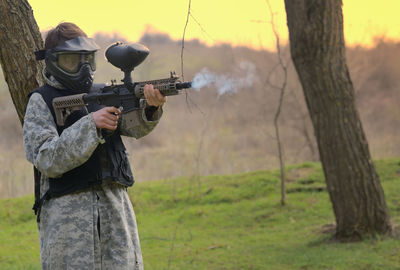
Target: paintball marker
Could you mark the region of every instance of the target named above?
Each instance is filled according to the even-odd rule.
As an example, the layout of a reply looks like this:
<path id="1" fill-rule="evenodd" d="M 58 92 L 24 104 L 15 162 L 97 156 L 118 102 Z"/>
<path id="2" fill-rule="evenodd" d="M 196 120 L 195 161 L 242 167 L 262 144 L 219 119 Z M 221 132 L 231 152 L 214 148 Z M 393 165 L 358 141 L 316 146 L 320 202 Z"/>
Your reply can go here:
<path id="1" fill-rule="evenodd" d="M 73 112 L 81 109 L 89 104 L 96 104 L 108 106 L 113 106 L 118 108 L 122 107 L 122 115 L 134 110 L 140 109 L 140 100 L 145 98 L 144 96 L 143 89 L 146 84 L 152 84 L 154 88 L 159 89 L 160 93 L 165 96 L 178 95 L 182 89 L 191 88 L 192 82 L 181 82 L 175 72 L 171 72 L 170 77 L 168 78 L 145 81 L 137 82 L 132 83 L 131 73 L 135 67 L 141 63 L 148 56 L 149 52 L 148 48 L 140 44 L 129 44 L 115 43 L 107 49 L 105 55 L 108 61 L 113 65 L 121 69 L 124 73 L 123 84 L 114 84 L 114 81 L 110 86 L 105 86 L 92 93 L 72 95 L 55 98 L 53 100 L 53 106 L 56 116 L 57 125 L 64 126 L 66 118 Z"/>

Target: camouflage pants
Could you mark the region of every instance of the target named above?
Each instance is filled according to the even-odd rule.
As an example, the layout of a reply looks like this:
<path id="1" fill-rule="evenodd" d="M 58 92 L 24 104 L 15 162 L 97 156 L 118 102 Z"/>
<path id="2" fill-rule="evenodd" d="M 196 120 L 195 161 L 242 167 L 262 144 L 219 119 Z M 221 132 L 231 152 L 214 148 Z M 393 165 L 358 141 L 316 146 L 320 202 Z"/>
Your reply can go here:
<path id="1" fill-rule="evenodd" d="M 91 269 L 108 269 L 117 270 L 121 269 L 143 270 L 143 264 L 135 216 L 132 206 L 125 188 L 115 183 L 106 183 L 101 186 L 92 188 L 92 190 L 63 196 L 46 201 L 42 207 L 41 218 L 39 225 L 41 257 L 42 268 L 54 270 L 63 269 Z"/>

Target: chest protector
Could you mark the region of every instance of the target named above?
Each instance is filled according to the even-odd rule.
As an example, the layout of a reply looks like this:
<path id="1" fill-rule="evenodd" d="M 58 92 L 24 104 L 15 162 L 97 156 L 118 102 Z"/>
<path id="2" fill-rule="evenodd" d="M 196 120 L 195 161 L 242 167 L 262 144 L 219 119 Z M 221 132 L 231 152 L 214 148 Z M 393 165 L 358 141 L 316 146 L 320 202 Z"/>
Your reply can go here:
<path id="1" fill-rule="evenodd" d="M 119 130 L 118 129 L 110 135 L 104 136 L 105 140 L 105 144 L 99 144 L 89 159 L 83 164 L 65 173 L 60 178 L 49 178 L 49 190 L 45 195 L 36 199 L 37 206 L 40 207 L 44 200 L 65 195 L 71 193 L 88 189 L 92 186 L 101 184 L 103 179 L 111 179 L 119 183 L 124 186 L 128 187 L 133 185 L 134 181 L 131 169 L 126 154 L 126 149 L 122 141 Z M 52 104 L 53 98 L 74 94 L 64 90 L 57 89 L 47 84 L 34 90 L 31 94 L 36 93 L 40 93 L 49 108 L 56 124 L 56 119 L 54 110 Z M 79 111 L 75 111 L 69 115 L 65 122 L 65 126 L 57 126 L 58 135 L 61 135 L 63 131 L 71 126 L 81 118 L 91 112 L 97 111 L 105 106 L 94 104 L 87 107 L 87 112 L 85 108 Z M 93 85 L 91 92 L 97 91 L 102 85 Z"/>

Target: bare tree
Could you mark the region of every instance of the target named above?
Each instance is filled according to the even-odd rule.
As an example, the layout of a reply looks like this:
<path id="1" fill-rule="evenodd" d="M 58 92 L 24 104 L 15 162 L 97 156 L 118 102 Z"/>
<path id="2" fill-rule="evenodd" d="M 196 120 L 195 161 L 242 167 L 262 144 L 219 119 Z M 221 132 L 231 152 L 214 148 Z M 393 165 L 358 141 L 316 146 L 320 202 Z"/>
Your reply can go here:
<path id="1" fill-rule="evenodd" d="M 266 2 L 270 11 L 271 23 L 272 30 L 274 34 L 276 41 L 276 45 L 278 61 L 278 66 L 282 69 L 284 76 L 282 83 L 280 86 L 275 85 L 270 82 L 270 76 L 272 73 L 272 71 L 265 82 L 271 87 L 280 90 L 280 95 L 277 109 L 275 113 L 274 120 L 275 133 L 277 142 L 278 153 L 280 165 L 281 187 L 281 206 L 286 204 L 285 168 L 285 164 L 283 146 L 282 141 L 280 135 L 279 122 L 279 118 L 281 114 L 285 92 L 287 84 L 288 72 L 286 63 L 284 63 L 283 58 L 281 53 L 280 38 L 276 30 L 274 22 L 274 14 L 271 7 L 270 2 L 267 0 Z M 273 71 L 276 69 L 274 67 Z"/>
<path id="2" fill-rule="evenodd" d="M 355 106 L 353 85 L 348 70 L 345 57 L 345 48 L 343 30 L 342 0 L 285 0 L 290 41 L 291 55 L 301 83 L 308 108 L 312 121 L 329 193 L 337 223 L 336 232 L 336 238 L 344 240 L 353 239 L 360 239 L 367 234 L 379 233 L 383 234 L 391 231 L 390 219 L 379 177 L 372 162 L 367 141 Z"/>
<path id="3" fill-rule="evenodd" d="M 32 8 L 26 0 L 0 0 L 0 62 L 9 91 L 21 123 L 22 125 L 28 98 L 29 92 L 43 84 L 44 80 L 42 72 L 44 66 L 36 60 L 34 52 L 43 48 L 43 41 L 37 24 L 34 18 Z M 39 180 L 40 176 L 38 171 L 34 167 L 35 189 L 35 193 L 37 197 L 40 191 Z"/>
<path id="4" fill-rule="evenodd" d="M 43 65 L 35 60 L 34 51 L 42 48 L 43 44 L 42 38 L 38 27 L 34 18 L 32 9 L 26 0 L 0 0 L 0 62 L 10 93 L 21 123 L 22 123 L 28 99 L 27 96 L 29 92 L 36 88 L 44 83 L 42 75 Z"/>

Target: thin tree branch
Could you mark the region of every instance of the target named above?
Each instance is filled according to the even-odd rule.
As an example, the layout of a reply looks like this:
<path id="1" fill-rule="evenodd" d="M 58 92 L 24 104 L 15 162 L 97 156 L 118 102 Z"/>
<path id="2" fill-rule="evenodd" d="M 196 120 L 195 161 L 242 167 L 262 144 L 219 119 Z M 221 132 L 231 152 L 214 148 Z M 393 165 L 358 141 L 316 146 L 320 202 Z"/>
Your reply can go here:
<path id="1" fill-rule="evenodd" d="M 184 73 L 183 69 L 184 57 L 184 46 L 186 31 L 187 26 L 188 26 L 190 14 L 191 4 L 191 0 L 189 0 L 188 10 L 187 15 L 186 22 L 184 28 L 182 39 L 181 45 L 182 43 L 181 50 L 181 75 L 183 82 L 184 80 Z"/>
<path id="2" fill-rule="evenodd" d="M 183 64 L 184 62 L 184 44 L 185 40 L 186 30 L 189 20 L 191 4 L 191 0 L 189 0 L 188 10 L 187 15 L 186 22 L 184 28 L 181 45 L 182 43 L 181 54 L 181 75 L 183 82 L 184 80 Z M 174 246 L 176 239 L 177 230 L 178 228 L 178 224 L 176 224 L 173 235 L 172 242 L 169 255 L 168 260 L 167 270 L 169 270 L 171 265 L 173 250 L 174 252 Z M 186 101 L 188 105 L 188 95 L 186 91 Z M 188 106 L 188 107 L 190 111 L 190 106 Z"/>
<path id="3" fill-rule="evenodd" d="M 281 204 L 285 206 L 285 198 L 286 194 L 285 185 L 285 166 L 283 154 L 283 147 L 281 142 L 279 126 L 279 117 L 281 113 L 282 107 L 285 91 L 287 84 L 287 67 L 284 63 L 282 58 L 279 35 L 276 30 L 274 22 L 274 14 L 271 6 L 269 0 L 266 0 L 270 12 L 271 20 L 271 26 L 276 39 L 276 45 L 279 64 L 278 66 L 282 69 L 284 74 L 284 78 L 281 86 L 279 87 L 272 84 L 269 80 L 272 73 L 272 71 L 269 75 L 267 81 L 272 87 L 280 89 L 280 95 L 278 107 L 274 119 L 274 123 L 276 136 L 280 163 L 281 181 Z"/>
<path id="4" fill-rule="evenodd" d="M 184 47 L 186 31 L 189 21 L 189 19 L 191 11 L 191 0 L 189 0 L 186 22 L 184 28 L 181 44 L 181 75 L 183 82 L 184 80 Z M 188 93 L 185 88 L 185 96 L 187 105 L 190 112 L 191 112 L 191 109 L 189 101 L 193 102 L 194 101 L 190 100 Z M 198 107 L 197 104 L 196 107 Z"/>
<path id="5" fill-rule="evenodd" d="M 190 16 L 195 22 L 199 27 L 202 32 L 210 39 L 214 42 L 216 41 L 203 27 L 193 15 L 192 11 L 190 14 Z"/>

